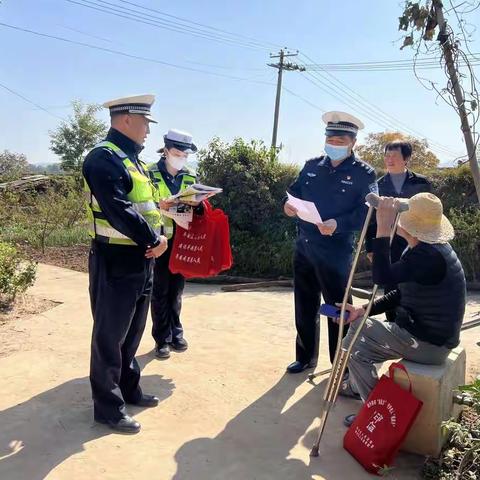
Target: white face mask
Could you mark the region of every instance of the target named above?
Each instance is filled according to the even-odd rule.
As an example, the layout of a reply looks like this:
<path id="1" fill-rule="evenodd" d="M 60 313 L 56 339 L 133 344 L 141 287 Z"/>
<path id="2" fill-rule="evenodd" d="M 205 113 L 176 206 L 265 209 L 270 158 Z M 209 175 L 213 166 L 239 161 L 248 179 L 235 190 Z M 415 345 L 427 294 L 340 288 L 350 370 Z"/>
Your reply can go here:
<path id="1" fill-rule="evenodd" d="M 167 154 L 166 159 L 166 160 L 170 166 L 178 171 L 182 170 L 183 169 L 187 162 L 187 158 L 185 157 L 176 156 L 171 154 Z"/>

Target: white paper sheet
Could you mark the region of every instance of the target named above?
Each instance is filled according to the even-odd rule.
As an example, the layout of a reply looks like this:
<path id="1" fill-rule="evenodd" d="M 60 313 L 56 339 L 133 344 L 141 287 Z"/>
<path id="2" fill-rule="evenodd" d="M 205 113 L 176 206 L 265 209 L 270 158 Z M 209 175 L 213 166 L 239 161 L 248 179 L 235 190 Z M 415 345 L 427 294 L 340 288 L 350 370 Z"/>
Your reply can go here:
<path id="1" fill-rule="evenodd" d="M 289 205 L 297 209 L 297 216 L 303 220 L 313 224 L 317 224 L 322 222 L 321 217 L 314 203 L 312 202 L 302 200 L 291 195 L 287 191 L 288 201 Z"/>
<path id="2" fill-rule="evenodd" d="M 203 201 L 223 191 L 221 188 L 212 187 L 200 184 L 193 184 L 184 190 L 172 196 L 167 199 L 169 201 L 176 201 L 199 202 Z"/>
<path id="3" fill-rule="evenodd" d="M 188 230 L 189 226 L 193 219 L 193 211 L 192 207 L 179 206 L 175 205 L 168 210 L 160 210 L 160 213 L 174 220 L 174 222 L 183 228 Z"/>

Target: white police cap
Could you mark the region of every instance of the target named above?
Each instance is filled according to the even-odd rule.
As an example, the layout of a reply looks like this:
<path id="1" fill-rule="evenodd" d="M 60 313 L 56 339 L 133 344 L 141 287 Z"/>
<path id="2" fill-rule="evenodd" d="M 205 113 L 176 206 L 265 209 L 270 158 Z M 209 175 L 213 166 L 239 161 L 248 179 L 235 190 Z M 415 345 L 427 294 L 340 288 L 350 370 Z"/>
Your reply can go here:
<path id="1" fill-rule="evenodd" d="M 111 114 L 118 113 L 126 113 L 144 115 L 150 122 L 157 123 L 157 121 L 151 117 L 151 107 L 155 100 L 155 95 L 151 94 L 145 94 L 141 95 L 136 95 L 114 99 L 104 103 L 102 107 L 108 108 Z"/>
<path id="2" fill-rule="evenodd" d="M 166 148 L 172 148 L 172 147 L 187 153 L 194 153 L 198 150 L 196 146 L 193 142 L 193 138 L 191 134 L 186 132 L 175 129 L 170 129 L 164 136 L 164 140 Z"/>
<path id="3" fill-rule="evenodd" d="M 347 135 L 356 137 L 358 130 L 365 128 L 363 122 L 354 116 L 345 112 L 337 111 L 326 112 L 322 117 L 322 120 L 327 124 L 325 132 L 326 136 Z"/>

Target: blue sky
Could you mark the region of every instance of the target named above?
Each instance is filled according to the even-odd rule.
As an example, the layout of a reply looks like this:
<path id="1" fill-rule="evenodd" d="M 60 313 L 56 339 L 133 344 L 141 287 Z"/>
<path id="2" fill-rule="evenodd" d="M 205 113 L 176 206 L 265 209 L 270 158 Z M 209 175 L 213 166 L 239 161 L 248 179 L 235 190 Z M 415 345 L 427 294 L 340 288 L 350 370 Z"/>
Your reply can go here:
<path id="1" fill-rule="evenodd" d="M 94 103 L 133 93 L 155 93 L 158 97 L 153 109 L 159 122 L 147 140 L 145 154 L 147 160 L 154 160 L 163 135 L 168 128 L 180 128 L 191 132 L 199 146 L 204 146 L 214 135 L 228 141 L 236 137 L 261 139 L 270 144 L 275 96 L 276 70 L 267 67 L 270 52 L 278 51 L 277 44 L 298 50 L 322 64 L 398 60 L 409 60 L 414 56 L 411 49 L 399 50 L 401 34 L 397 29 L 401 2 L 381 0 L 356 1 L 352 0 L 297 0 L 188 1 L 130 0 L 135 4 L 256 39 L 261 43 L 261 48 L 247 48 L 218 42 L 135 22 L 62 0 L 4 0 L 0 5 L 0 22 L 35 31 L 126 53 L 245 79 L 239 80 L 175 68 L 78 46 L 0 26 L 0 82 L 51 111 L 50 116 L 0 87 L 0 149 L 25 153 L 31 163 L 47 163 L 58 159 L 49 149 L 48 132 L 70 113 L 69 102 L 74 98 Z M 321 90 L 299 72 L 285 72 L 284 86 L 305 100 L 283 91 L 278 139 L 285 146 L 281 157 L 286 161 L 300 163 L 322 152 L 324 126 L 321 119 L 322 110 L 348 110 L 363 120 L 366 126 L 364 133 L 392 130 L 392 126 L 406 126 L 440 145 L 435 151 L 445 164 L 465 152 L 458 119 L 451 108 L 436 99 L 436 94 L 421 87 L 412 70 L 396 72 L 332 72 L 334 76 L 323 79 L 329 90 Z M 345 86 L 391 116 L 387 123 L 371 110 L 352 111 L 352 99 L 328 94 L 333 85 Z M 117 4 L 154 17 L 160 15 L 118 0 L 107 0 L 111 4 Z M 428 70 L 425 75 L 443 85 L 445 81 L 441 70 Z M 474 33 L 471 52 L 480 52 L 480 33 Z M 480 14 L 478 10 L 467 17 L 472 24 L 479 24 Z M 91 6 L 102 4 L 113 10 L 104 0 L 89 0 Z M 174 28 L 172 21 L 167 19 L 167 25 Z M 297 60 L 309 63 L 303 56 Z"/>

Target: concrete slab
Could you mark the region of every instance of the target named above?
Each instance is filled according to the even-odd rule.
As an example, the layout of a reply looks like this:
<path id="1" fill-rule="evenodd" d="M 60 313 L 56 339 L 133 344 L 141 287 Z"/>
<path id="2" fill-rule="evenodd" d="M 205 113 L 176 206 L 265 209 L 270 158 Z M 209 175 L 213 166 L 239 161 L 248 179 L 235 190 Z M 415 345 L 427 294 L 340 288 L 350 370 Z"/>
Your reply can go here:
<path id="1" fill-rule="evenodd" d="M 145 391 L 159 395 L 162 400 L 158 408 L 145 410 L 134 408 L 130 410 L 142 424 L 141 434 L 134 436 L 121 436 L 93 423 L 88 376 L 91 323 L 87 287 L 87 275 L 40 264 L 38 280 L 31 293 L 63 303 L 48 312 L 21 320 L 8 327 L 20 331 L 15 352 L 0 357 L 2 392 L 0 399 L 0 480 L 110 480 L 146 479 L 165 480 L 276 480 L 365 479 L 370 477 L 342 447 L 344 416 L 357 410 L 360 403 L 341 398 L 331 413 L 322 445 L 320 458 L 310 459 L 309 452 L 314 436 L 315 421 L 325 380 L 315 387 L 305 382 L 308 371 L 294 376 L 283 375 L 285 367 L 294 357 L 293 300 L 291 290 L 223 293 L 216 286 L 188 285 L 183 317 L 190 348 L 186 353 L 174 354 L 168 361 L 158 361 L 153 357 L 149 322 L 139 352 Z M 422 458 L 402 453 L 390 478 L 399 480 L 416 478 Z M 321 354 L 318 370 L 329 367 L 325 337 L 322 333 Z M 8 446 L 15 440 L 24 442 L 24 448 L 17 451 Z M 472 329 L 468 335 L 478 335 L 478 329 Z"/>

